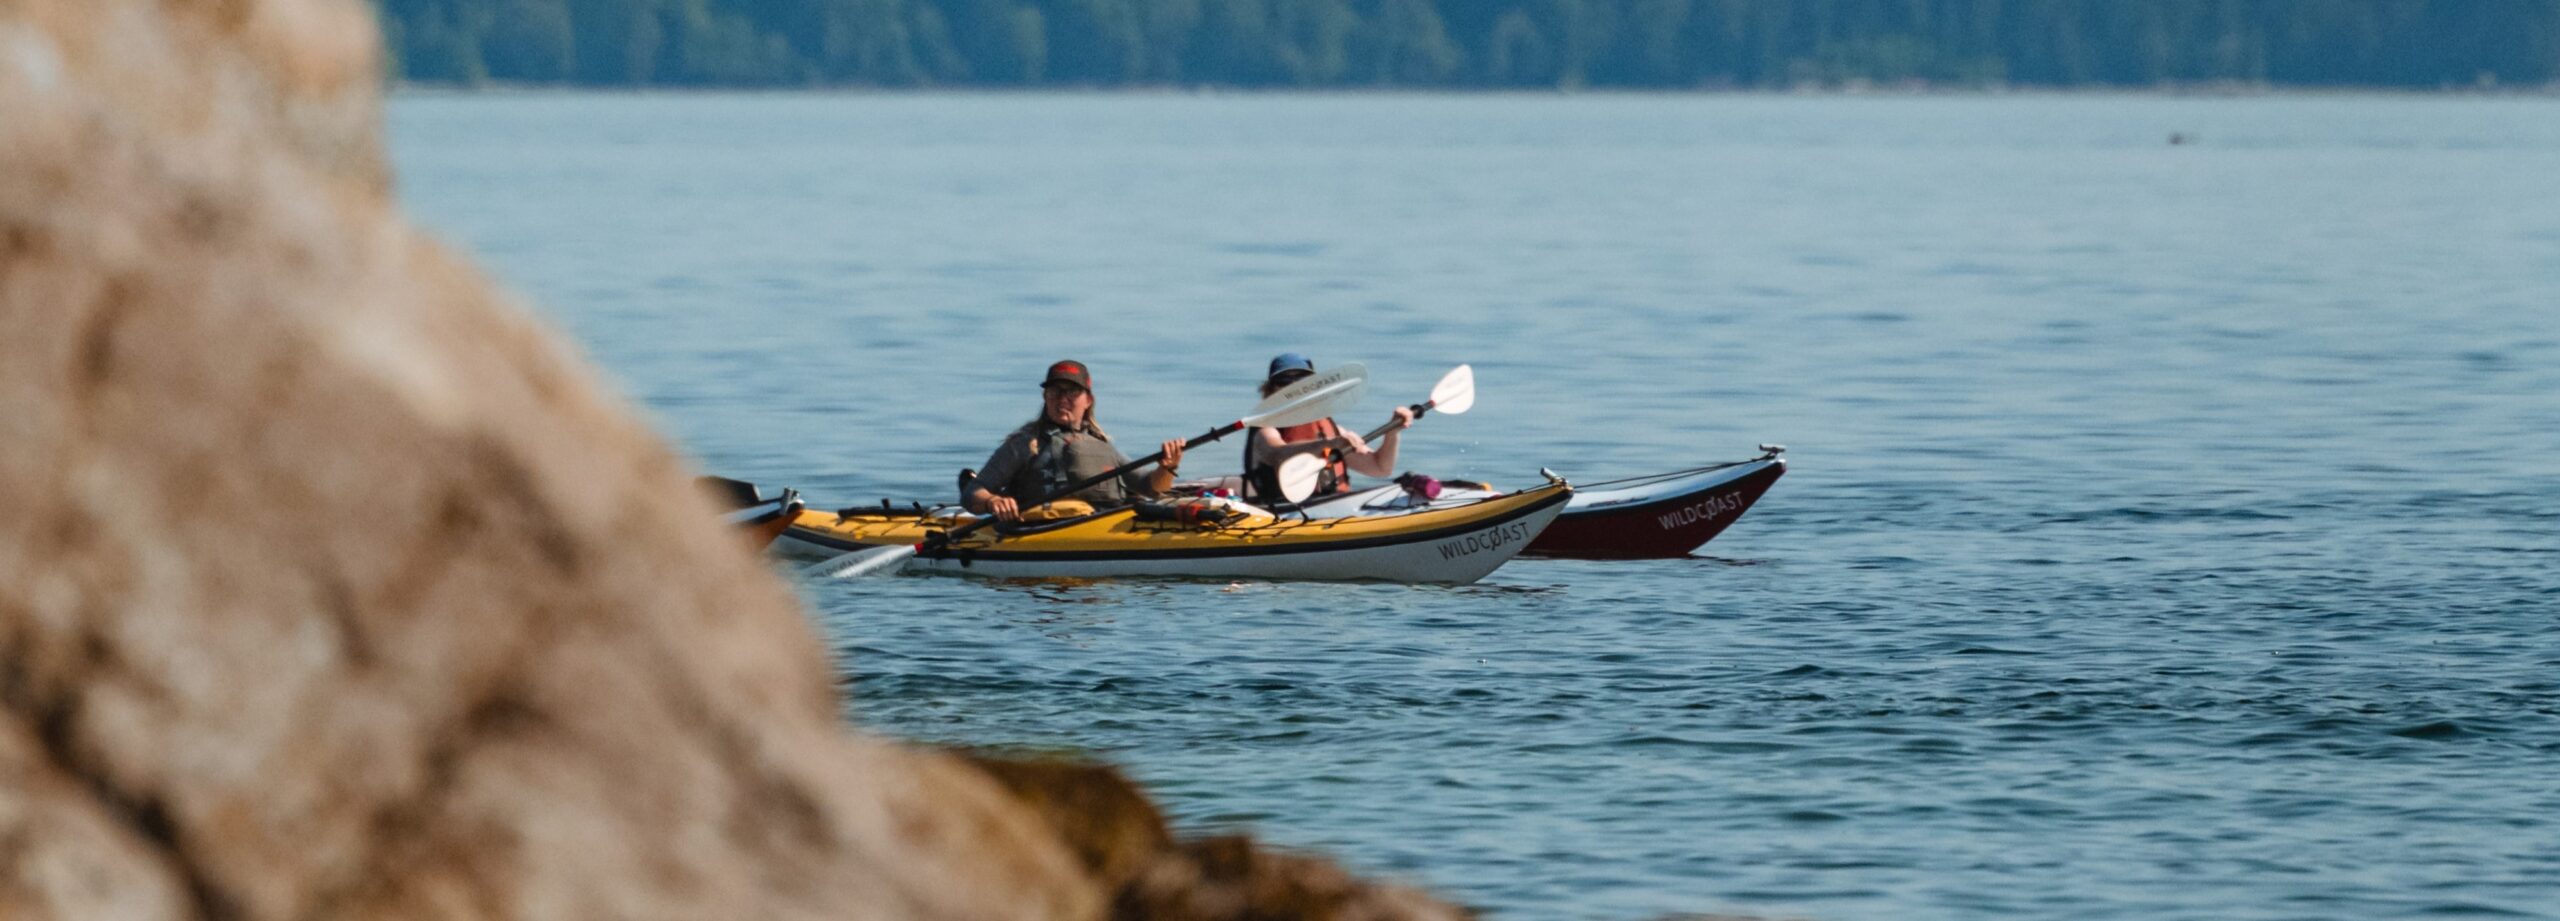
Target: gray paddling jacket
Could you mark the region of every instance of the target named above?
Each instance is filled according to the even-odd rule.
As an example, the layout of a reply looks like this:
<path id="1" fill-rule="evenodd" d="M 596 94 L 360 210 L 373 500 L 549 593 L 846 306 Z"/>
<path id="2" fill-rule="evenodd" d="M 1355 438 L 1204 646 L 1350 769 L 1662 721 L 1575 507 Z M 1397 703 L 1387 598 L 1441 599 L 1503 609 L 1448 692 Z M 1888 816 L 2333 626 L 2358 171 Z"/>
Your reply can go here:
<path id="1" fill-rule="evenodd" d="M 1010 434 L 982 465 L 972 483 L 964 483 L 961 490 L 964 503 L 972 486 L 1025 502 L 1050 493 L 1069 484 L 1102 473 L 1128 462 L 1107 438 L 1094 430 L 1066 431 L 1043 419 L 1029 423 Z M 1149 470 L 1134 470 L 1064 497 L 1082 500 L 1101 508 L 1127 504 L 1133 496 L 1151 496 Z"/>

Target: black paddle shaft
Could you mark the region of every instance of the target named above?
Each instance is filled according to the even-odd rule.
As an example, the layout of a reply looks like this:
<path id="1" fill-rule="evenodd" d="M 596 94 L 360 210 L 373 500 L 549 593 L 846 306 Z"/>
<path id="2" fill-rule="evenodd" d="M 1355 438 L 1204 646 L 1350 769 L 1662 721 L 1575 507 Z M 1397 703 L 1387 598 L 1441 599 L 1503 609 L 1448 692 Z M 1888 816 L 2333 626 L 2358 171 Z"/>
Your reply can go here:
<path id="1" fill-rule="evenodd" d="M 1414 421 L 1418 421 L 1429 411 L 1437 405 L 1436 399 L 1421 403 L 1413 404 L 1408 407 L 1413 413 Z M 1373 442 L 1387 434 L 1395 424 L 1391 422 L 1368 433 L 1363 440 L 1367 442 Z"/>
<path id="2" fill-rule="evenodd" d="M 1027 501 L 1017 501 L 1024 508 L 1042 505 L 1162 460 L 1164 453 L 1160 450 L 1144 457 L 1069 484 Z M 936 543 L 944 544 L 995 523 L 996 519 L 991 514 L 946 532 L 938 532 Z M 1185 450 L 1219 439 L 1244 428 L 1244 421 L 1237 421 L 1214 429 L 1184 442 Z"/>

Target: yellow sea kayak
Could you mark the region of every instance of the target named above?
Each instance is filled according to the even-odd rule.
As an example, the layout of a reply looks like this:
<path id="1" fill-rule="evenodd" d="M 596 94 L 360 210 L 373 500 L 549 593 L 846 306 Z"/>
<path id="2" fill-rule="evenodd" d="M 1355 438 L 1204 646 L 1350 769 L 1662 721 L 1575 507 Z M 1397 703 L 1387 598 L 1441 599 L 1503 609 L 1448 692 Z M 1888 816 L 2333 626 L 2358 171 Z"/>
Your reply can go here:
<path id="1" fill-rule="evenodd" d="M 1223 506 L 1229 520 L 1217 526 L 1151 518 L 1132 507 L 1062 520 L 1026 524 L 1003 531 L 984 529 L 943 546 L 932 536 L 975 519 L 949 510 L 804 510 L 773 546 L 778 553 L 817 560 L 871 546 L 922 545 L 905 570 L 1006 578 L 1082 578 L 1155 577 L 1296 580 L 1359 580 L 1459 584 L 1476 581 L 1519 553 L 1553 521 L 1571 497 L 1570 486 L 1559 482 L 1456 508 L 1313 520 L 1277 516 L 1243 504 Z"/>

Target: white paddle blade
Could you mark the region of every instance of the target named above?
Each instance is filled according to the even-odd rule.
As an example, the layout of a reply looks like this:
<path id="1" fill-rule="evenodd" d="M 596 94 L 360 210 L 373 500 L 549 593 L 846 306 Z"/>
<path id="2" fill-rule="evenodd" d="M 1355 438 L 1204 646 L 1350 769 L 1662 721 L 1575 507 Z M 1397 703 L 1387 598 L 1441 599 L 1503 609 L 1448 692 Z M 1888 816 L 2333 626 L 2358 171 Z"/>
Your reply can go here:
<path id="1" fill-rule="evenodd" d="M 1430 396 L 1433 411 L 1446 414 L 1463 414 L 1471 408 L 1475 399 L 1474 377 L 1471 366 L 1462 364 L 1444 376 L 1433 389 Z"/>
<path id="2" fill-rule="evenodd" d="M 1282 498 L 1293 504 L 1302 502 L 1314 493 L 1320 478 L 1326 467 L 1326 463 L 1314 454 L 1297 454 L 1281 462 L 1276 472 Z"/>
<path id="3" fill-rule="evenodd" d="M 870 547 L 845 553 L 833 558 L 804 567 L 802 572 L 811 578 L 828 579 L 860 578 L 893 570 L 917 552 L 914 545 L 894 545 L 879 547 Z"/>
<path id="4" fill-rule="evenodd" d="M 1279 427 L 1306 424 L 1347 410 L 1356 404 L 1366 385 L 1367 377 L 1365 366 L 1357 363 L 1347 363 L 1293 383 L 1263 399 L 1242 421 L 1246 426 Z"/>

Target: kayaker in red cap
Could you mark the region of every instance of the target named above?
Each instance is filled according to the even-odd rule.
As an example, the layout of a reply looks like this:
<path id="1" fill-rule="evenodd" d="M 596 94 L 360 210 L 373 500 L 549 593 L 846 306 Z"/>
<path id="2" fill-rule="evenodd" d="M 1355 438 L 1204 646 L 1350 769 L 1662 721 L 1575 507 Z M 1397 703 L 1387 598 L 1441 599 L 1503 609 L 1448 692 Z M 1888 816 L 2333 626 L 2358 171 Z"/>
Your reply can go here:
<path id="1" fill-rule="evenodd" d="M 1069 360 L 1050 365 L 1042 383 L 1043 400 L 1040 414 L 1007 436 L 964 489 L 961 501 L 970 510 L 1006 521 L 1019 520 L 1021 501 L 1044 495 L 1082 479 L 1128 463 L 1096 422 L 1091 377 L 1083 363 Z M 1103 507 L 1125 504 L 1134 496 L 1160 496 L 1172 486 L 1181 458 L 1184 439 L 1177 438 L 1163 443 L 1164 458 L 1151 472 L 1130 472 L 1067 496 Z"/>
<path id="2" fill-rule="evenodd" d="M 1268 504 L 1283 501 L 1277 478 L 1277 466 L 1296 454 L 1319 452 L 1327 463 L 1310 498 L 1350 492 L 1350 472 L 1383 478 L 1394 476 L 1401 430 L 1412 423 L 1414 416 L 1409 408 L 1398 406 L 1393 413 L 1392 426 L 1373 450 L 1359 434 L 1343 430 L 1330 418 L 1287 428 L 1251 428 L 1244 452 L 1244 499 Z M 1316 372 L 1313 361 L 1295 352 L 1278 355 L 1270 363 L 1261 392 L 1265 397 Z"/>

